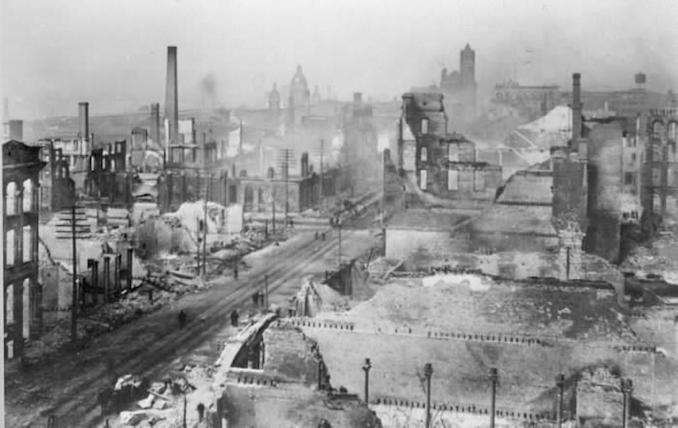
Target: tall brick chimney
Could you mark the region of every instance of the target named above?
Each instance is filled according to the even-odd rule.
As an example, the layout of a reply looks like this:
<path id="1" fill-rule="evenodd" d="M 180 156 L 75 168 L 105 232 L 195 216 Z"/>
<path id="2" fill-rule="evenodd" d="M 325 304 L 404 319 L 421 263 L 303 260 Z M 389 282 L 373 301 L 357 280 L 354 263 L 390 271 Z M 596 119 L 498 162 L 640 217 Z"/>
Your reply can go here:
<path id="1" fill-rule="evenodd" d="M 170 145 L 179 144 L 178 131 L 178 86 L 177 63 L 177 46 L 168 46 L 167 51 L 167 70 L 166 87 L 165 110 L 165 116 L 169 123 L 169 136 L 168 140 Z"/>
<path id="2" fill-rule="evenodd" d="M 572 76 L 573 81 L 572 102 L 571 109 L 572 107 L 572 147 L 577 147 L 577 142 L 581 139 L 582 121 L 581 85 L 581 77 L 580 73 L 574 73 Z"/>
<path id="3" fill-rule="evenodd" d="M 309 173 L 309 167 L 308 152 L 303 152 L 301 156 L 301 175 L 302 177 L 306 177 Z"/>
<path id="4" fill-rule="evenodd" d="M 88 102 L 79 102 L 78 107 L 79 105 L 79 131 L 78 136 L 83 139 L 87 139 L 89 136 L 89 107 Z"/>
<path id="5" fill-rule="evenodd" d="M 151 106 L 151 119 L 150 130 L 151 138 L 155 144 L 160 144 L 160 103 L 152 103 Z"/>

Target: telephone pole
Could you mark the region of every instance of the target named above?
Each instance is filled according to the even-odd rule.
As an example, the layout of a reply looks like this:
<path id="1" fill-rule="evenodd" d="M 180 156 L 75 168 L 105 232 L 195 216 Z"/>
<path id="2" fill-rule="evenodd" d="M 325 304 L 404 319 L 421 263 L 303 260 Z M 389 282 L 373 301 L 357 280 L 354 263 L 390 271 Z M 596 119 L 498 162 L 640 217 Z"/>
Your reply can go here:
<path id="1" fill-rule="evenodd" d="M 323 162 L 324 164 L 324 139 L 321 139 L 320 144 L 320 169 L 319 192 L 319 202 L 322 203 L 323 199 L 323 195 L 324 167 Z"/>
<path id="2" fill-rule="evenodd" d="M 74 344 L 77 340 L 77 308 L 78 292 L 77 269 L 76 221 L 76 211 L 75 196 L 74 194 L 73 203 L 71 208 L 72 234 L 72 248 L 73 270 L 72 295 L 71 332 L 71 339 Z"/>
<path id="3" fill-rule="evenodd" d="M 278 158 L 278 162 L 283 174 L 285 187 L 285 196 L 284 219 L 284 224 L 286 228 L 288 224 L 289 204 L 289 193 L 288 189 L 289 177 L 289 170 L 290 164 L 294 165 L 295 161 L 295 155 L 293 149 L 284 148 L 280 150 Z"/>

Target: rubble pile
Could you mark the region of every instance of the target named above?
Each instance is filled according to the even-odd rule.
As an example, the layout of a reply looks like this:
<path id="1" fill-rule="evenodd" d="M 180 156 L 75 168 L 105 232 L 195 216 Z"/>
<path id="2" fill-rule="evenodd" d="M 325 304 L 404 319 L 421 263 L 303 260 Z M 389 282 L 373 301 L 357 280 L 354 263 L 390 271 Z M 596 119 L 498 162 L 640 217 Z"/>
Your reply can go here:
<path id="1" fill-rule="evenodd" d="M 662 277 L 666 281 L 673 284 L 678 285 L 678 246 L 677 231 L 673 231 L 665 232 L 651 242 L 650 246 L 639 246 L 633 250 L 620 266 L 622 270 L 633 271 L 638 278 L 646 278 L 656 276 Z"/>

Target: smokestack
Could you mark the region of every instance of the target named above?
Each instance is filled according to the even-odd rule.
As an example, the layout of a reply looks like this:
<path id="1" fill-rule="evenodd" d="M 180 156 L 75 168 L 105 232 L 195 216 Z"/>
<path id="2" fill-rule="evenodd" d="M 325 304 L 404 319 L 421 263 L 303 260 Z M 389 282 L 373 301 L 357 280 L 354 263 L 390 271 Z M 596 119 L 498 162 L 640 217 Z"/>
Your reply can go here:
<path id="1" fill-rule="evenodd" d="M 88 102 L 78 102 L 79 110 L 79 132 L 78 136 L 83 139 L 87 139 L 89 135 L 89 107 Z"/>
<path id="2" fill-rule="evenodd" d="M 573 81 L 572 102 L 572 137 L 573 147 L 577 147 L 576 144 L 581 137 L 582 123 L 582 114 L 581 91 L 581 77 L 580 73 L 574 73 L 572 76 Z"/>
<path id="3" fill-rule="evenodd" d="M 169 141 L 170 145 L 175 144 L 179 144 L 178 131 L 178 86 L 177 63 L 177 46 L 168 46 L 167 51 L 167 73 L 166 88 L 165 111 L 165 116 L 169 122 Z"/>
<path id="4" fill-rule="evenodd" d="M 309 173 L 308 157 L 308 153 L 304 151 L 301 156 L 301 175 L 302 177 L 306 177 Z"/>
<path id="5" fill-rule="evenodd" d="M 155 103 L 151 105 L 151 120 L 150 131 L 152 140 L 156 144 L 160 144 L 160 103 Z"/>

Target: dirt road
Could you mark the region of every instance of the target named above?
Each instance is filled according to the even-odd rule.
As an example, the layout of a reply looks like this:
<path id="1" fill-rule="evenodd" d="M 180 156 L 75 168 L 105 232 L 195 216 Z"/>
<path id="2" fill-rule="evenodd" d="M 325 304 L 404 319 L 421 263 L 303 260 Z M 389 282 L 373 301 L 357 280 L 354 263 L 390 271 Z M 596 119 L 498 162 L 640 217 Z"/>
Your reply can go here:
<path id="1" fill-rule="evenodd" d="M 29 370 L 17 370 L 6 372 L 5 387 L 6 427 L 47 426 L 48 415 L 57 415 L 59 427 L 91 427 L 100 423 L 97 393 L 118 375 L 132 373 L 155 380 L 169 369 L 176 359 L 196 348 L 215 339 L 217 332 L 230 323 L 229 313 L 236 308 L 240 310 L 249 302 L 253 291 L 262 287 L 264 275 L 268 275 L 271 300 L 275 301 L 275 296 L 291 295 L 296 289 L 302 276 L 336 267 L 335 257 L 338 237 L 336 232 L 328 234 L 326 241 L 315 240 L 312 233 L 302 234 L 271 251 L 264 249 L 261 255 L 251 257 L 251 270 L 242 273 L 238 281 L 221 279 L 205 291 L 183 297 L 171 307 L 166 307 L 89 342 L 83 350 L 63 352 Z M 342 253 L 348 256 L 355 256 L 371 246 L 368 233 L 357 231 L 342 231 Z M 190 315 L 185 329 L 177 329 L 177 314 L 181 308 Z"/>

